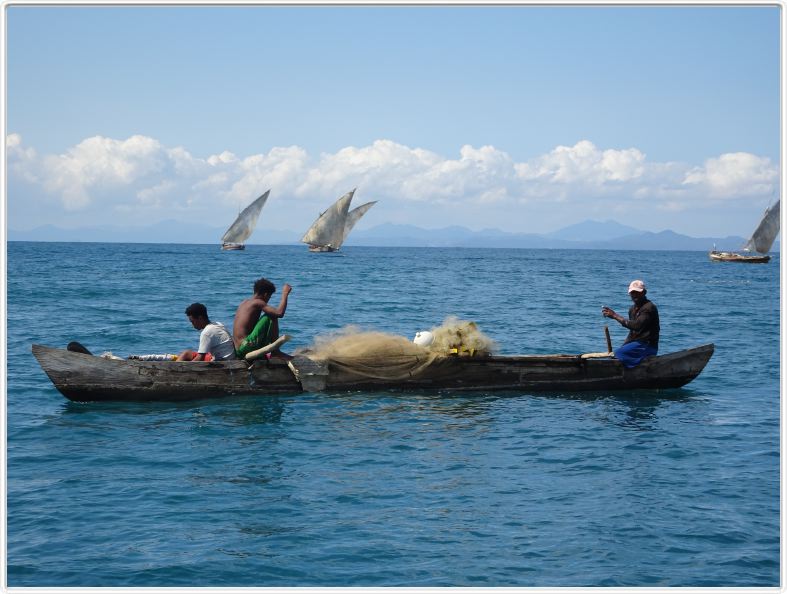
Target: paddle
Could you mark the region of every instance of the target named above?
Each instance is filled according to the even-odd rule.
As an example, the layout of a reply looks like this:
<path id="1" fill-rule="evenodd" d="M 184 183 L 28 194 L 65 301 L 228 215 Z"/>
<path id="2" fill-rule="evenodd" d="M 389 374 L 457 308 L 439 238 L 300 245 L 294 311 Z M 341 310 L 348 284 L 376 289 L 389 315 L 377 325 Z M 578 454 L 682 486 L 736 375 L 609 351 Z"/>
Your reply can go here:
<path id="1" fill-rule="evenodd" d="M 251 361 L 259 358 L 266 354 L 277 350 L 285 343 L 291 339 L 291 336 L 285 334 L 276 339 L 275 341 L 259 349 L 250 352 L 245 355 L 246 361 Z"/>
<path id="2" fill-rule="evenodd" d="M 607 351 L 610 353 L 614 352 L 613 351 L 612 344 L 609 330 L 608 325 L 605 325 L 604 329 L 607 346 Z"/>

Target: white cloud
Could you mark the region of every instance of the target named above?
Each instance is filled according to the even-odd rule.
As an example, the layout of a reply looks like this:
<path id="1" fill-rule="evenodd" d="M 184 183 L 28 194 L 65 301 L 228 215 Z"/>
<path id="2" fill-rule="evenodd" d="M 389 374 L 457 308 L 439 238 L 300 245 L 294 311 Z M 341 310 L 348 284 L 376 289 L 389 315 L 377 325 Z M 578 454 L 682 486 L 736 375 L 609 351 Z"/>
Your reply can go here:
<path id="1" fill-rule="evenodd" d="M 570 146 L 561 146 L 524 162 L 515 162 L 508 153 L 493 146 L 462 146 L 455 157 L 446 157 L 421 148 L 412 148 L 384 138 L 364 147 L 349 147 L 313 158 L 299 146 L 275 147 L 265 153 L 240 157 L 226 150 L 203 158 L 195 157 L 182 147 L 167 148 L 153 138 L 137 135 L 121 141 L 99 136 L 86 139 L 59 155 L 38 155 L 32 147 L 25 147 L 20 134 L 8 134 L 6 141 L 10 182 L 27 184 L 33 201 L 38 199 L 41 189 L 60 202 L 63 213 L 91 212 L 112 222 L 113 212 L 149 220 L 183 217 L 191 220 L 225 218 L 229 204 L 233 211 L 269 188 L 278 200 L 303 202 L 303 208 L 286 207 L 287 226 L 302 227 L 301 217 L 312 217 L 315 209 L 357 186 L 365 200 L 383 200 L 377 213 L 390 206 L 391 217 L 406 223 L 406 212 L 435 213 L 434 227 L 447 220 L 476 227 L 502 221 L 515 226 L 515 210 L 530 220 L 558 204 L 569 212 L 603 216 L 616 213 L 674 212 L 696 207 L 706 201 L 771 195 L 779 182 L 778 168 L 768 158 L 746 153 L 731 153 L 707 159 L 702 166 L 670 162 L 648 162 L 643 151 L 636 148 L 599 148 L 587 139 Z M 416 214 L 412 223 L 428 224 Z"/>
<path id="2" fill-rule="evenodd" d="M 214 155 L 210 156 L 207 160 L 208 164 L 213 166 L 225 163 L 229 163 L 237 161 L 237 157 L 232 153 L 228 151 L 225 151 L 218 155 Z"/>
<path id="3" fill-rule="evenodd" d="M 461 201 L 486 201 L 506 195 L 515 175 L 514 164 L 507 154 L 488 145 L 477 149 L 468 145 L 461 147 L 459 159 L 447 159 L 427 150 L 407 147 L 389 140 L 377 140 L 371 146 L 360 148 L 348 147 L 332 155 L 323 155 L 317 165 L 310 170 L 304 182 L 298 189 L 300 195 L 323 194 L 327 188 L 333 194 L 339 195 L 349 188 L 358 186 L 377 195 L 407 202 L 457 203 Z"/>
<path id="4" fill-rule="evenodd" d="M 21 135 L 12 133 L 7 136 L 6 141 L 6 153 L 8 165 L 10 171 L 29 183 L 37 183 L 38 177 L 35 171 L 37 156 L 35 149 L 31 148 L 24 148 Z"/>
<path id="5" fill-rule="evenodd" d="M 42 163 L 43 186 L 49 191 L 60 194 L 66 210 L 76 210 L 87 206 L 91 201 L 91 192 L 123 188 L 143 178 L 162 172 L 168 158 L 167 151 L 154 139 L 138 135 L 122 141 L 98 136 L 86 139 L 63 154 L 46 156 Z"/>
<path id="6" fill-rule="evenodd" d="M 332 195 L 340 195 L 354 187 L 364 187 L 388 196 L 398 195 L 405 200 L 417 198 L 408 182 L 442 161 L 438 155 L 421 149 L 413 149 L 389 140 L 377 140 L 370 146 L 361 148 L 347 147 L 334 154 L 323 154 L 316 166 L 310 169 L 297 189 L 298 196 L 323 195 L 327 191 Z"/>
<path id="7" fill-rule="evenodd" d="M 176 187 L 176 184 L 170 180 L 166 180 L 153 187 L 140 190 L 137 194 L 138 201 L 144 205 L 156 207 L 161 207 L 166 199 L 167 196 L 171 194 Z"/>
<path id="8" fill-rule="evenodd" d="M 717 158 L 706 159 L 703 167 L 695 167 L 687 172 L 683 183 L 687 186 L 693 186 L 703 188 L 716 197 L 723 198 L 735 198 L 770 194 L 778 181 L 778 171 L 769 158 L 761 157 L 747 153 L 725 153 Z"/>
<path id="9" fill-rule="evenodd" d="M 490 196 L 503 197 L 515 184 L 515 170 L 513 161 L 507 154 L 489 145 L 476 149 L 468 144 L 460 149 L 460 158 L 456 160 L 443 160 L 432 163 L 428 169 L 413 177 L 410 181 L 414 197 L 423 200 L 437 198 L 455 203 L 459 201 L 488 201 Z"/>
<path id="10" fill-rule="evenodd" d="M 226 195 L 227 200 L 234 203 L 241 201 L 249 201 L 268 189 L 276 188 L 277 192 L 292 192 L 295 187 L 300 184 L 307 171 L 308 155 L 304 150 L 296 146 L 282 148 L 274 147 L 269 153 L 251 156 L 240 161 L 234 170 L 235 179 Z"/>
<path id="11" fill-rule="evenodd" d="M 645 169 L 644 167 L 645 155 L 640 151 L 633 148 L 623 150 L 605 150 L 602 155 L 601 166 L 606 173 L 609 180 L 616 181 L 627 181 L 639 178 L 643 175 Z"/>
<path id="12" fill-rule="evenodd" d="M 22 139 L 20 134 L 12 133 L 7 136 L 6 143 L 6 149 L 9 154 L 11 154 L 15 151 L 18 151 L 21 147 Z"/>
<path id="13" fill-rule="evenodd" d="M 611 183 L 636 180 L 645 173 L 645 155 L 637 149 L 633 148 L 621 150 L 610 149 L 601 151 L 591 141 L 583 140 L 571 147 L 559 146 L 547 154 L 527 163 L 518 164 L 516 168 L 519 178 L 527 182 L 538 182 L 554 184 L 576 185 L 588 188 L 599 188 Z"/>

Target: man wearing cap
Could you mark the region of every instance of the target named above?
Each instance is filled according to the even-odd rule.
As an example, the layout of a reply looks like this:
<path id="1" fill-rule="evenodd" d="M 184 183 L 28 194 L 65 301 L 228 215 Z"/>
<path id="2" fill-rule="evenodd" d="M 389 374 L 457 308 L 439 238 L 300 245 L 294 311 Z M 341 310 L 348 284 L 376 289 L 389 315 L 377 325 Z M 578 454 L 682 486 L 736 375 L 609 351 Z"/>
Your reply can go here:
<path id="1" fill-rule="evenodd" d="M 606 306 L 602 308 L 603 316 L 614 319 L 630 331 L 622 346 L 614 351 L 615 357 L 620 360 L 625 367 L 630 368 L 634 367 L 647 357 L 656 355 L 658 351 L 658 343 L 660 328 L 658 311 L 656 305 L 646 297 L 647 290 L 644 282 L 640 280 L 634 280 L 629 284 L 628 292 L 633 303 L 629 311 L 627 320 Z"/>

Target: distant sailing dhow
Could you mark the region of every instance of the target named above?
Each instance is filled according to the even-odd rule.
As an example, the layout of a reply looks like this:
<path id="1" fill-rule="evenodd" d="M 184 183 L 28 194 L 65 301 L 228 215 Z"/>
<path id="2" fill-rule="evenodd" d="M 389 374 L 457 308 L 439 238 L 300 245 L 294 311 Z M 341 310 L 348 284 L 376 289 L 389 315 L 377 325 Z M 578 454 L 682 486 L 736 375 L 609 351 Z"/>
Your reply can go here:
<path id="1" fill-rule="evenodd" d="M 350 204 L 356 190 L 354 189 L 344 195 L 319 216 L 300 241 L 309 245 L 309 250 L 313 252 L 333 252 L 338 251 L 357 222 L 377 201 L 371 201 L 349 211 Z"/>
<path id="2" fill-rule="evenodd" d="M 724 262 L 757 263 L 767 263 L 770 259 L 769 252 L 780 230 L 780 199 L 775 204 L 766 210 L 759 224 L 750 238 L 742 248 L 745 253 L 718 251 L 714 249 L 709 254 L 710 260 Z M 762 255 L 752 255 L 752 250 Z"/>
<path id="3" fill-rule="evenodd" d="M 243 210 L 221 238 L 222 243 L 221 250 L 244 250 L 246 241 L 255 229 L 259 215 L 269 196 L 270 190 L 268 190 Z"/>

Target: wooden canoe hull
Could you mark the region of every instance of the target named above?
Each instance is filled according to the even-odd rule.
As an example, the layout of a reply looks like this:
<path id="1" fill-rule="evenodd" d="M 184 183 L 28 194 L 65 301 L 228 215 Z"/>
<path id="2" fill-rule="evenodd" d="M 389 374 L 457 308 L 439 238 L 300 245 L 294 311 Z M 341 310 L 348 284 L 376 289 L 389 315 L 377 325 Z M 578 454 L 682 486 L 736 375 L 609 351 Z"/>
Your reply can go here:
<path id="1" fill-rule="evenodd" d="M 385 380 L 360 375 L 330 365 L 321 367 L 323 376 L 303 374 L 298 378 L 283 360 L 256 361 L 251 365 L 239 360 L 224 362 L 191 362 L 116 360 L 33 344 L 33 354 L 54 385 L 66 398 L 76 401 L 172 401 L 243 395 L 266 395 L 295 394 L 306 391 L 409 390 L 487 391 L 500 390 L 518 390 L 530 392 L 559 391 L 563 392 L 680 388 L 697 377 L 713 354 L 714 346 L 709 344 L 679 352 L 650 358 L 633 369 L 625 369 L 618 360 L 607 358 L 584 358 L 579 355 L 543 355 L 472 357 L 447 357 L 436 360 L 422 373 L 404 380 Z"/>
<path id="2" fill-rule="evenodd" d="M 232 243 L 226 242 L 222 244 L 221 249 L 225 251 L 236 251 L 245 250 L 245 245 L 241 243 Z"/>
<path id="3" fill-rule="evenodd" d="M 754 263 L 767 263 L 771 260 L 769 255 L 749 255 L 732 252 L 725 252 L 711 251 L 709 253 L 709 257 L 712 261 L 723 262 Z"/>
<path id="4" fill-rule="evenodd" d="M 297 393 L 301 391 L 300 385 L 284 362 L 256 362 L 251 366 L 240 360 L 225 362 L 195 362 L 115 360 L 34 344 L 32 350 L 39 363 L 55 386 L 66 398 L 76 401 L 110 401 L 189 400 L 220 396 Z"/>
<path id="5" fill-rule="evenodd" d="M 340 370 L 330 369 L 327 385 L 329 389 L 377 389 L 381 388 L 410 390 L 414 389 L 464 391 L 518 390 L 535 392 L 550 391 L 591 391 L 680 388 L 697 377 L 713 354 L 714 346 L 710 344 L 680 352 L 651 358 L 632 369 L 627 369 L 615 358 L 583 358 L 579 355 L 535 355 L 480 357 L 446 357 L 433 363 L 426 374 L 419 377 L 393 383 L 368 379 Z"/>

